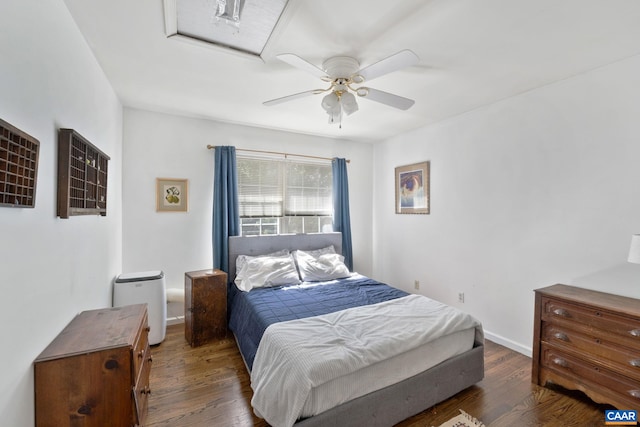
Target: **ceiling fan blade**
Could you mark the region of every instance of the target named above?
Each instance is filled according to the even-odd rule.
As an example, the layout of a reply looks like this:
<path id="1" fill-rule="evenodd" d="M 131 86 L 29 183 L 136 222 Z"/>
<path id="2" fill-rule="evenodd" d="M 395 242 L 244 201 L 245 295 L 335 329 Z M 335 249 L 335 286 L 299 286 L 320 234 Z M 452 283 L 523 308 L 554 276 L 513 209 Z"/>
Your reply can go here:
<path id="1" fill-rule="evenodd" d="M 263 102 L 263 105 L 268 106 L 276 105 L 282 103 L 301 98 L 315 94 L 320 93 L 319 90 L 311 90 L 294 94 L 279 98 L 278 98 Z"/>
<path id="2" fill-rule="evenodd" d="M 390 106 L 396 108 L 403 110 L 406 110 L 413 106 L 415 102 L 414 100 L 403 97 L 386 92 L 374 89 L 368 88 L 358 88 L 358 95 L 364 98 Z"/>
<path id="3" fill-rule="evenodd" d="M 419 61 L 418 56 L 410 50 L 403 50 L 399 52 L 379 61 L 364 68 L 355 74 L 364 77 L 364 81 L 368 81 L 386 74 L 411 66 L 416 65 Z"/>
<path id="4" fill-rule="evenodd" d="M 317 77 L 322 78 L 327 77 L 327 74 L 321 69 L 302 58 L 294 54 L 286 53 L 288 54 L 282 54 L 276 55 L 276 58 L 295 67 L 303 70 Z"/>

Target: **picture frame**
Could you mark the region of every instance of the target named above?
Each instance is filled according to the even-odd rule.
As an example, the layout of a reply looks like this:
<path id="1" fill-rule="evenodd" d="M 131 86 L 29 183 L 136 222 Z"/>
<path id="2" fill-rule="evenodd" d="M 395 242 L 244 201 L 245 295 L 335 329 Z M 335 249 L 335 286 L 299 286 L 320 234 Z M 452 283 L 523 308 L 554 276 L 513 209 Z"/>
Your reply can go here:
<path id="1" fill-rule="evenodd" d="M 395 198 L 396 214 L 430 214 L 430 161 L 395 167 Z"/>
<path id="2" fill-rule="evenodd" d="M 188 179 L 166 178 L 156 178 L 156 212 L 188 212 Z"/>

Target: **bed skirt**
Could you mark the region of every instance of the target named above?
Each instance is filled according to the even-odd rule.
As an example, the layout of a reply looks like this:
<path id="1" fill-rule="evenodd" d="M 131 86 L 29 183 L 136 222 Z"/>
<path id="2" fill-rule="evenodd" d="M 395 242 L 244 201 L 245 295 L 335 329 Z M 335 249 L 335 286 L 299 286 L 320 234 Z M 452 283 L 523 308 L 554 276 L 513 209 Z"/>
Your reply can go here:
<path id="1" fill-rule="evenodd" d="M 373 426 L 380 427 L 390 427 L 439 403 L 451 397 L 461 391 L 482 380 L 484 376 L 484 344 L 476 342 L 471 350 L 447 360 L 428 370 L 398 383 L 376 391 L 338 406 L 315 416 L 300 420 L 294 425 L 298 427 L 318 427 L 330 425 L 339 425 L 347 427 Z"/>

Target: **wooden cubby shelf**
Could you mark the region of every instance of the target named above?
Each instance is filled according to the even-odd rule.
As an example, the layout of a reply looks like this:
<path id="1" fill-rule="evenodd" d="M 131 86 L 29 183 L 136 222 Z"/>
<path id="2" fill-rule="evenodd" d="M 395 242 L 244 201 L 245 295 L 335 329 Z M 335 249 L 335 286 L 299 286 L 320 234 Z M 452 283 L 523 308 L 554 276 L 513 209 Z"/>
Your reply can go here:
<path id="1" fill-rule="evenodd" d="M 0 119 L 0 206 L 23 207 L 33 208 L 35 204 L 35 199 L 39 151 L 39 141 L 4 121 Z"/>
<path id="2" fill-rule="evenodd" d="M 73 129 L 59 129 L 58 161 L 58 210 L 57 215 L 62 218 L 68 218 L 69 216 L 94 214 L 106 216 L 107 198 L 108 162 L 110 158 Z"/>

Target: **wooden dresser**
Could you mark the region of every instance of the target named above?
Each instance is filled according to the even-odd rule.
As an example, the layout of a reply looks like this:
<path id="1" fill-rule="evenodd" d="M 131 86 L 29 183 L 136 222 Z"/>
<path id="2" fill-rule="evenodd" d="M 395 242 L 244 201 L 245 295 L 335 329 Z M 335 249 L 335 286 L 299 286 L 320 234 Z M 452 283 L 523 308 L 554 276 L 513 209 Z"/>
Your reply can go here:
<path id="1" fill-rule="evenodd" d="M 553 383 L 569 389 L 581 390 L 596 402 L 610 404 L 620 409 L 640 409 L 640 300 L 564 285 L 558 284 L 535 291 L 535 313 L 532 374 L 532 382 L 541 385 Z"/>
<path id="2" fill-rule="evenodd" d="M 34 362 L 35 396 L 35 426 L 41 426 L 127 427 L 144 424 L 147 411 L 147 398 L 150 393 L 149 384 L 150 365 L 152 360 L 148 340 L 148 328 L 146 304 L 86 311 L 75 317 Z"/>
<path id="3" fill-rule="evenodd" d="M 188 343 L 193 347 L 199 346 L 217 338 L 225 338 L 227 331 L 227 274 L 220 270 L 209 269 L 185 273 L 185 337 Z"/>

